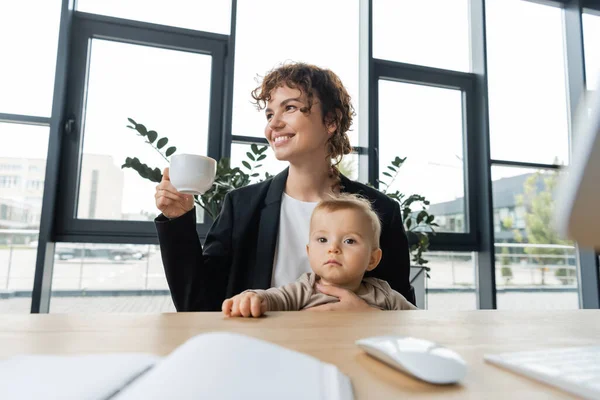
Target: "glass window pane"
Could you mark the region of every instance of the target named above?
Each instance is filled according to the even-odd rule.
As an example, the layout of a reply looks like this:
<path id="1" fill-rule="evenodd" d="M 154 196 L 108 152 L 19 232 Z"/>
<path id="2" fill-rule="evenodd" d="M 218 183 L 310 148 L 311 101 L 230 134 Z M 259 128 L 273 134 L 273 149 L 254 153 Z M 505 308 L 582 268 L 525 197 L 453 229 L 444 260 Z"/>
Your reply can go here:
<path id="1" fill-rule="evenodd" d="M 492 167 L 494 222 L 496 257 L 496 273 L 497 305 L 498 309 L 578 309 L 577 279 L 575 250 L 572 243 L 561 239 L 553 228 L 554 204 L 554 191 L 559 175 L 556 171 L 503 167 Z"/>
<path id="2" fill-rule="evenodd" d="M 407 195 L 417 194 L 425 196 L 431 203 L 430 212 L 437 216 L 436 220 L 440 226 L 439 231 L 448 232 L 468 232 L 468 227 L 465 221 L 464 184 L 463 129 L 462 92 L 455 90 L 381 80 L 379 84 L 379 157 L 380 179 L 388 184 L 392 182 L 390 190 L 397 190 Z M 395 157 L 407 158 L 394 180 L 394 173 L 388 167 Z M 392 177 L 384 175 L 388 172 Z"/>
<path id="3" fill-rule="evenodd" d="M 35 1 L 4 1 L 0 3 L 0 52 L 3 60 L 0 64 L 0 113 L 9 113 L 47 117 L 51 115 L 59 26 L 60 22 L 61 0 L 37 0 Z"/>
<path id="4" fill-rule="evenodd" d="M 0 149 L 0 313 L 30 313 L 31 295 L 35 272 L 38 238 L 43 198 L 49 127 L 0 123 L 0 141 L 5 144 Z"/>
<path id="5" fill-rule="evenodd" d="M 160 255 L 160 248 L 155 245 L 97 244 L 81 243 L 60 243 L 56 245 L 52 287 L 50 312 L 55 313 L 125 312 L 166 312 L 175 311 L 169 292 Z"/>
<path id="6" fill-rule="evenodd" d="M 155 130 L 159 137 L 168 137 L 169 141 L 163 150 L 171 146 L 176 146 L 179 153 L 207 154 L 209 106 L 211 76 L 211 57 L 206 55 L 169 50 L 94 39 L 91 52 L 85 116 L 84 137 L 77 217 L 87 219 L 134 220 L 152 220 L 157 214 L 154 196 L 156 183 L 143 179 L 133 169 L 121 167 L 127 157 L 138 157 L 140 161 L 161 170 L 168 165 L 167 161 L 135 131 L 127 128 L 129 117 L 142 124 L 149 130 Z"/>
<path id="7" fill-rule="evenodd" d="M 230 34 L 231 8 L 231 0 L 221 0 L 217 1 L 207 0 L 172 0 L 168 1 L 150 0 L 77 0 L 77 11 L 99 14 L 126 19 L 135 20 L 196 30 L 224 34 Z"/>
<path id="8" fill-rule="evenodd" d="M 586 79 L 586 85 L 589 90 L 600 90 L 600 15 L 594 15 L 583 12 L 582 17 L 585 59 Z"/>
<path id="9" fill-rule="evenodd" d="M 430 277 L 426 279 L 426 304 L 428 310 L 470 310 L 477 309 L 475 278 L 475 271 L 477 267 L 477 261 L 476 254 L 472 252 L 451 252 L 435 251 L 422 254 L 424 258 L 430 262 L 426 265 L 432 269 L 428 273 Z"/>
<path id="10" fill-rule="evenodd" d="M 488 73 L 491 155 L 493 159 L 543 163 L 568 163 L 568 143 L 567 104 L 562 30 L 562 10 L 558 7 L 547 6 L 520 0 L 488 0 L 486 4 Z M 531 29 L 531 21 L 535 21 L 535 29 Z"/>
<path id="11" fill-rule="evenodd" d="M 418 1 L 402 0 L 373 0 L 373 56 L 376 58 L 466 72 L 470 71 L 469 32 L 469 2 L 465 0 L 422 0 Z"/>
<path id="12" fill-rule="evenodd" d="M 264 113 L 258 112 L 251 102 L 250 92 L 258 85 L 257 76 L 262 77 L 268 71 L 286 61 L 302 61 L 330 69 L 339 76 L 351 96 L 354 107 L 358 109 L 358 52 L 359 4 L 357 0 L 304 0 L 301 6 L 294 2 L 283 2 L 279 0 L 238 1 L 237 11 L 234 95 L 232 130 L 233 135 L 263 137 L 266 121 Z M 358 145 L 358 116 L 356 116 L 350 132 L 351 144 Z M 305 29 L 289 29 L 295 22 L 306 23 L 315 28 Z M 261 16 L 262 23 L 257 23 L 257 15 Z"/>
<path id="13" fill-rule="evenodd" d="M 352 180 L 358 180 L 359 169 L 359 165 L 360 159 L 358 154 L 354 153 L 351 153 L 344 156 L 341 162 L 338 166 L 339 172 Z"/>

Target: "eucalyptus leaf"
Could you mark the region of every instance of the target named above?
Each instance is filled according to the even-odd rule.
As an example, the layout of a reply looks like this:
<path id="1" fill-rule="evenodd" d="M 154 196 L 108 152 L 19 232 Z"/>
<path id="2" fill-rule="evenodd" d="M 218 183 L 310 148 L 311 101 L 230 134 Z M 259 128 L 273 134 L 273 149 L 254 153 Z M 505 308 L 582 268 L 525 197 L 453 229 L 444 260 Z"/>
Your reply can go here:
<path id="1" fill-rule="evenodd" d="M 157 139 L 158 135 L 156 131 L 155 131 L 152 130 L 147 132 L 147 136 L 150 143 L 155 143 L 153 142 Z"/>
<path id="2" fill-rule="evenodd" d="M 173 147 L 170 147 L 166 150 L 165 155 L 167 157 L 171 156 L 172 154 L 176 152 L 176 147 L 172 146 Z"/>
<path id="3" fill-rule="evenodd" d="M 156 146 L 158 149 L 162 149 L 168 142 L 168 138 L 164 137 L 160 139 L 159 139 L 156 145 Z"/>
<path id="4" fill-rule="evenodd" d="M 146 135 L 148 132 L 146 128 L 143 124 L 136 124 L 135 128 L 142 136 L 146 136 Z"/>
<path id="5" fill-rule="evenodd" d="M 256 161 L 254 155 L 252 153 L 248 152 L 246 152 L 247 157 L 251 160 L 254 161 Z"/>
<path id="6" fill-rule="evenodd" d="M 251 170 L 252 169 L 250 165 L 247 161 L 243 160 L 242 163 L 246 168 Z"/>

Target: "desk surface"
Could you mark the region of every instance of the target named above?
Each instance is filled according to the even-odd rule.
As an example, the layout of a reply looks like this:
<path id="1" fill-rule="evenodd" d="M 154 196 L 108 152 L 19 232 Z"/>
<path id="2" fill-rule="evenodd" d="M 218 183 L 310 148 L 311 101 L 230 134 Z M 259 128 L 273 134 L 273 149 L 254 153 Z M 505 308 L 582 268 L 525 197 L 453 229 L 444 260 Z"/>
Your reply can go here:
<path id="1" fill-rule="evenodd" d="M 313 356 L 336 365 L 352 379 L 356 399 L 399 399 L 402 393 L 421 398 L 437 397 L 447 399 L 503 399 L 508 397 L 533 399 L 570 398 L 568 394 L 485 363 L 482 358 L 484 353 L 488 353 L 569 346 L 600 344 L 600 310 L 577 310 L 573 311 L 530 311 L 526 312 L 486 311 L 442 312 L 428 311 L 352 313 L 318 312 L 269 313 L 267 317 L 259 319 L 223 318 L 220 313 L 122 314 L 75 315 L 71 314 L 31 315 L 0 315 L 0 358 L 23 353 L 67 354 L 138 351 L 166 355 L 189 338 L 200 333 L 218 330 L 236 332 L 263 339 Z M 366 355 L 353 344 L 356 339 L 383 334 L 407 335 L 432 340 L 454 349 L 465 358 L 469 366 L 467 376 L 460 386 L 437 387 L 414 380 Z"/>

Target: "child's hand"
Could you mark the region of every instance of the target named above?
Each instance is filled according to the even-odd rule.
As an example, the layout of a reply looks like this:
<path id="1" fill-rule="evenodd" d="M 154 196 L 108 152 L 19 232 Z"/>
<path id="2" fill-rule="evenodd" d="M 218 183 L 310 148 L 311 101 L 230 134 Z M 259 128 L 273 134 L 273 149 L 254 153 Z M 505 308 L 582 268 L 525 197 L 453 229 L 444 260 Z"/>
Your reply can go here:
<path id="1" fill-rule="evenodd" d="M 259 294 L 252 292 L 244 292 L 224 301 L 222 305 L 222 312 L 228 317 L 259 317 L 266 312 L 267 305 L 265 300 Z"/>

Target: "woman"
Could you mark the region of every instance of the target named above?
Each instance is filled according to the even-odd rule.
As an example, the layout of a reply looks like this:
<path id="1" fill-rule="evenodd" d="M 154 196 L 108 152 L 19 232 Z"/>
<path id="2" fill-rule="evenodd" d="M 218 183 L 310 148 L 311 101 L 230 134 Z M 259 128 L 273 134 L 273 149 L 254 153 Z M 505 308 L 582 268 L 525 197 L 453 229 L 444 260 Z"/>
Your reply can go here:
<path id="1" fill-rule="evenodd" d="M 309 217 L 318 202 L 333 191 L 359 194 L 370 200 L 382 221 L 381 246 L 383 256 L 378 268 L 368 275 L 388 281 L 391 287 L 414 303 L 414 293 L 409 281 L 410 260 L 407 240 L 398 203 L 373 188 L 350 180 L 339 173 L 337 167 L 343 156 L 351 151 L 348 134 L 354 113 L 348 93 L 337 76 L 331 71 L 303 63 L 285 64 L 270 72 L 252 94 L 259 110 L 264 109 L 266 120 L 265 135 L 277 159 L 289 161 L 289 168 L 269 180 L 232 191 L 226 195 L 220 215 L 214 222 L 202 247 L 197 234 L 193 198 L 178 192 L 169 181 L 168 168 L 156 190 L 156 204 L 162 214 L 157 217 L 156 222 L 164 267 L 174 303 L 178 311 L 219 311 L 224 299 L 248 289 L 263 289 L 288 284 L 310 269 L 305 248 L 308 239 Z M 313 308 L 313 310 L 369 310 L 369 305 L 352 293 L 342 288 L 326 287 L 326 294 L 338 297 L 340 302 Z"/>

